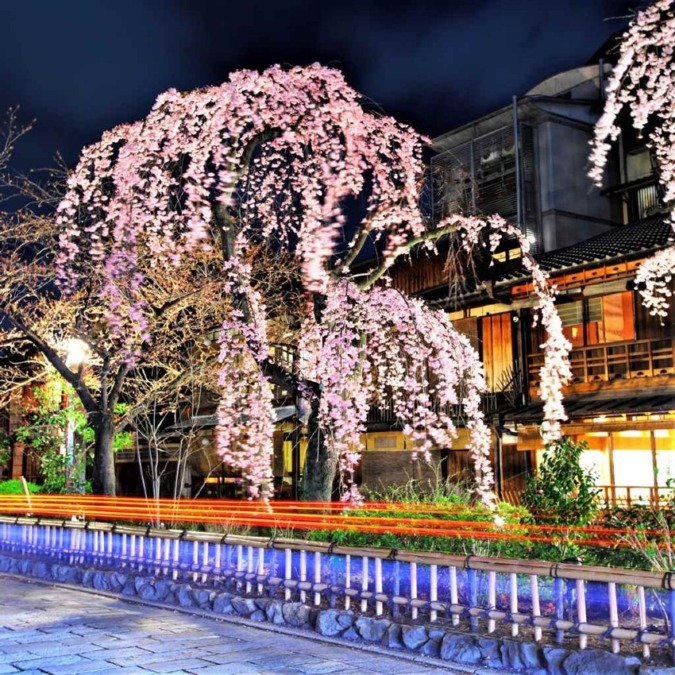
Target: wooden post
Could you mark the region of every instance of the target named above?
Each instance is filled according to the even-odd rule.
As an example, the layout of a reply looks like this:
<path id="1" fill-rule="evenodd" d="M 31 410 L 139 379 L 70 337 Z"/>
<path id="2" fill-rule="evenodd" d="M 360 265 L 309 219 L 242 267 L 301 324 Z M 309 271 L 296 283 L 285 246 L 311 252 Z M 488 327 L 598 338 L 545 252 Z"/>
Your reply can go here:
<path id="1" fill-rule="evenodd" d="M 382 593 L 383 589 L 382 568 L 382 561 L 379 557 L 375 559 L 375 594 Z M 381 616 L 383 612 L 383 603 L 380 601 L 376 601 L 376 616 Z"/>
<path id="2" fill-rule="evenodd" d="M 618 609 L 617 596 L 616 583 L 612 582 L 608 582 L 609 608 L 609 621 L 611 629 L 619 626 L 618 617 Z M 611 648 L 613 653 L 618 653 L 620 649 L 620 643 L 618 639 L 613 638 L 611 642 Z"/>
<path id="3" fill-rule="evenodd" d="M 314 584 L 321 584 L 321 553 L 317 551 L 314 556 Z M 319 606 L 321 603 L 321 593 L 317 591 L 314 594 L 314 605 Z"/>
<path id="4" fill-rule="evenodd" d="M 32 504 L 31 497 L 25 477 L 21 474 L 20 480 L 22 487 L 27 503 L 28 511 L 25 515 L 29 518 L 32 514 Z"/>
<path id="5" fill-rule="evenodd" d="M 488 610 L 496 609 L 496 571 L 488 571 Z M 494 632 L 496 627 L 496 621 L 493 619 L 488 619 L 488 633 Z"/>
<path id="6" fill-rule="evenodd" d="M 585 585 L 583 579 L 576 580 L 577 602 L 577 613 L 579 624 L 583 624 L 587 623 L 586 601 L 585 592 Z M 585 649 L 587 645 L 587 635 L 583 634 L 580 634 L 579 641 L 580 649 Z"/>
<path id="7" fill-rule="evenodd" d="M 291 549 L 287 548 L 285 550 L 285 562 L 284 577 L 286 581 L 290 581 L 292 578 L 292 553 Z M 291 590 L 289 586 L 287 586 L 285 592 L 285 600 L 288 601 L 291 599 Z"/>
<path id="8" fill-rule="evenodd" d="M 362 583 L 361 585 L 362 591 L 367 591 L 368 587 L 369 563 L 369 558 L 366 556 L 362 556 Z M 365 613 L 367 610 L 367 599 L 361 599 L 361 612 Z"/>
<path id="9" fill-rule="evenodd" d="M 517 573 L 510 573 L 510 610 L 512 617 L 518 612 L 518 596 Z M 518 623 L 512 618 L 511 629 L 511 635 L 514 637 L 518 635 L 519 629 Z"/>
<path id="10" fill-rule="evenodd" d="M 345 590 L 349 590 L 351 587 L 351 555 L 347 554 L 345 562 Z M 351 597 L 345 593 L 345 597 L 344 604 L 345 610 L 349 610 L 351 603 Z"/>
<path id="11" fill-rule="evenodd" d="M 411 561 L 409 570 L 410 578 L 410 599 L 413 601 L 417 599 L 417 564 Z M 411 616 L 413 620 L 417 619 L 418 613 L 418 609 L 415 605 L 411 605 Z"/>
<path id="12" fill-rule="evenodd" d="M 300 582 L 305 582 L 307 579 L 307 567 L 306 552 L 303 548 L 300 552 Z M 304 603 L 306 600 L 306 591 L 301 589 L 300 594 L 300 602 Z"/>
<path id="13" fill-rule="evenodd" d="M 457 567 L 451 566 L 449 572 L 450 570 L 450 601 L 452 605 L 458 605 L 458 594 L 457 571 Z M 455 626 L 459 624 L 460 620 L 460 616 L 452 612 L 452 625 Z"/>
<path id="14" fill-rule="evenodd" d="M 646 607 L 645 590 L 643 586 L 638 586 L 638 594 L 639 616 L 640 628 L 643 632 L 647 627 L 647 614 Z M 650 657 L 650 648 L 648 644 L 643 644 L 643 655 L 646 659 Z"/>
<path id="15" fill-rule="evenodd" d="M 430 602 L 435 603 L 438 599 L 438 581 L 437 574 L 438 566 L 433 563 L 430 567 Z M 432 608 L 430 612 L 430 621 L 434 623 L 437 619 L 437 611 Z"/>
<path id="16" fill-rule="evenodd" d="M 532 617 L 541 617 L 540 602 L 538 584 L 538 576 L 534 574 L 530 575 L 531 585 Z M 538 642 L 542 640 L 542 628 L 538 626 L 534 628 L 534 633 L 535 641 Z"/>

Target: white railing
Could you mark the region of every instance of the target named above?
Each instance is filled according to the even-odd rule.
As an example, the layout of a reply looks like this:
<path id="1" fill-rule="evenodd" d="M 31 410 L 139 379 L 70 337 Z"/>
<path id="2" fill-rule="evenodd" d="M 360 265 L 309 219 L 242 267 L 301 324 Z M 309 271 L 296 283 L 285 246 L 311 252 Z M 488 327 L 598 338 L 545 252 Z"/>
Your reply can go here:
<path id="1" fill-rule="evenodd" d="M 76 566 L 115 568 L 199 584 L 227 587 L 245 595 L 282 597 L 318 606 L 330 606 L 395 618 L 407 617 L 490 634 L 506 623 L 513 637 L 560 643 L 575 639 L 583 650 L 590 635 L 606 639 L 613 652 L 619 652 L 623 643 L 641 643 L 643 655 L 649 658 L 651 648 L 672 648 L 675 643 L 675 576 L 636 570 L 613 569 L 569 564 L 377 549 L 358 549 L 317 542 L 121 526 L 108 523 L 0 517 L 0 552 L 15 557 L 49 559 Z M 629 615 L 624 611 L 628 605 L 638 610 Z"/>

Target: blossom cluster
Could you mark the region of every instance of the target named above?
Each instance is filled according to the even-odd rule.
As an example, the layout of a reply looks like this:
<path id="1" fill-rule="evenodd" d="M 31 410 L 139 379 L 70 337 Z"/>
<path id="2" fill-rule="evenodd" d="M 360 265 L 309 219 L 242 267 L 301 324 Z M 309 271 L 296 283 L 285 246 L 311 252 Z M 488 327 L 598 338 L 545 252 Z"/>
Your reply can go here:
<path id="1" fill-rule="evenodd" d="M 470 433 L 470 448 L 474 462 L 478 495 L 487 505 L 492 503 L 493 475 L 489 460 L 490 433 L 481 410 L 481 394 L 485 389 L 485 380 L 481 362 L 466 337 L 454 329 L 445 312 L 429 309 L 422 301 L 406 297 L 394 289 L 377 285 L 365 291 L 349 280 L 340 280 L 330 288 L 320 324 L 308 325 L 308 339 L 302 344 L 306 348 L 313 348 L 311 369 L 321 385 L 320 422 L 329 450 L 339 461 L 339 467 L 347 485 L 346 497 L 352 501 L 357 495 L 353 482 L 354 470 L 360 458 L 361 437 L 365 432 L 368 412 L 371 406 L 388 406 L 413 446 L 413 455 L 431 460 L 431 448 L 451 447 L 457 433 L 454 417 L 461 410 Z"/>
<path id="2" fill-rule="evenodd" d="M 590 158 L 592 167 L 589 174 L 597 185 L 601 185 L 611 146 L 621 133 L 620 118 L 624 111 L 628 114 L 637 133 L 645 135 L 647 144 L 654 156 L 665 203 L 671 205 L 675 200 L 675 100 L 672 95 L 675 90 L 675 14 L 672 0 L 659 0 L 637 14 L 622 38 L 618 63 L 612 72 L 606 87 L 607 96 L 603 113 L 596 125 Z M 675 272 L 675 250 L 671 247 L 644 263 L 639 273 L 639 289 L 646 307 L 655 315 L 664 316 L 670 299 L 669 283 Z M 671 213 L 671 222 L 675 232 L 675 215 Z"/>
<path id="3" fill-rule="evenodd" d="M 549 284 L 548 276 L 540 267 L 530 252 L 530 245 L 528 239 L 516 226 L 496 214 L 484 220 L 476 217 L 453 215 L 438 225 L 439 227 L 455 224 L 460 245 L 470 255 L 476 248 L 485 247 L 490 255 L 492 264 L 492 256 L 504 237 L 511 237 L 516 239 L 521 250 L 523 265 L 531 275 L 537 302 L 535 309 L 535 321 L 540 320 L 545 332 L 545 342 L 541 346 L 544 352 L 544 363 L 540 371 L 540 382 L 539 393 L 543 403 L 543 420 L 541 426 L 541 435 L 546 444 L 558 439 L 562 435 L 561 422 L 567 419 L 563 403 L 562 389 L 572 376 L 569 360 L 571 345 L 563 333 L 562 322 L 555 306 L 556 290 Z"/>
<path id="4" fill-rule="evenodd" d="M 223 290 L 228 297 L 238 293 L 246 304 L 245 308 L 235 307 L 222 324 L 219 339 L 219 362 L 218 383 L 221 393 L 216 415 L 216 450 L 226 464 L 240 470 L 251 498 L 267 499 L 273 496 L 273 479 L 272 466 L 275 417 L 272 391 L 261 367 L 270 352 L 266 332 L 265 307 L 259 294 L 250 284 L 250 267 L 242 263 L 235 265 L 231 260 L 224 263 L 226 278 Z"/>
<path id="5" fill-rule="evenodd" d="M 316 65 L 286 70 L 276 66 L 261 73 L 240 70 L 222 85 L 185 93 L 170 90 L 160 96 L 146 119 L 114 129 L 83 151 L 79 164 L 68 180 L 67 192 L 57 211 L 63 229 L 58 267 L 67 287 L 77 283 L 77 256 L 90 255 L 104 264 L 108 283 L 103 287 L 110 328 L 125 344 L 131 362 L 148 336 L 137 259 L 150 255 L 157 265 L 176 266 L 198 246 L 209 245 L 214 203 L 218 204 L 239 235 L 237 257 L 241 258 L 248 241 L 255 237 L 276 238 L 282 245 L 291 243 L 301 259 L 305 289 L 322 292 L 327 283 L 342 236 L 344 200 L 362 194 L 367 176 L 368 201 L 362 229 L 373 234 L 387 232 L 384 258 L 392 257 L 401 241 L 425 229 L 418 207 L 418 185 L 423 175 L 422 138 L 407 126 L 365 110 L 359 94 L 347 86 L 340 71 Z"/>

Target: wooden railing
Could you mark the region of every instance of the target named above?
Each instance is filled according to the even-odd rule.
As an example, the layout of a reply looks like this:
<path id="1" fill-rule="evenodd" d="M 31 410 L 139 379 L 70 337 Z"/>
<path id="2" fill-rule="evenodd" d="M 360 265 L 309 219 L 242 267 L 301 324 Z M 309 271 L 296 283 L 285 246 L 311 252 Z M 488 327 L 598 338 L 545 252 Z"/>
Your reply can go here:
<path id="1" fill-rule="evenodd" d="M 610 343 L 574 348 L 570 353 L 570 363 L 573 375 L 571 384 L 602 381 L 606 382 L 624 379 L 635 379 L 675 373 L 675 338 L 656 339 Z M 540 370 L 544 362 L 544 353 L 537 353 L 528 356 L 528 370 L 530 386 L 538 384 Z"/>
<path id="2" fill-rule="evenodd" d="M 673 493 L 673 487 L 637 486 L 605 485 L 600 485 L 599 487 L 602 491 L 601 497 L 605 504 L 612 506 L 627 506 L 640 505 L 649 506 L 653 508 L 658 508 L 664 504 L 670 497 Z"/>
<path id="3" fill-rule="evenodd" d="M 623 644 L 639 643 L 646 658 L 652 648 L 671 649 L 675 639 L 675 575 L 624 569 L 614 569 L 571 564 L 406 551 L 343 547 L 327 543 L 173 530 L 117 526 L 109 523 L 2 517 L 0 521 L 0 551 L 9 556 L 54 561 L 69 565 L 118 569 L 226 589 L 252 597 L 279 597 L 321 607 L 330 607 L 411 621 L 438 622 L 475 633 L 494 633 L 501 626 L 509 626 L 511 635 L 534 641 L 564 642 L 575 639 L 583 650 L 590 636 L 607 642 L 616 654 Z M 637 606 L 637 615 L 623 610 Z"/>
<path id="4" fill-rule="evenodd" d="M 389 400 L 378 406 L 371 406 L 368 415 L 367 424 L 389 424 L 396 421 L 392 402 Z M 481 395 L 481 401 L 482 409 L 485 414 L 495 412 L 500 406 L 509 405 L 509 397 L 501 392 L 489 392 Z M 464 418 L 462 406 L 457 405 L 455 406 L 445 406 L 444 412 L 453 419 L 458 420 Z"/>

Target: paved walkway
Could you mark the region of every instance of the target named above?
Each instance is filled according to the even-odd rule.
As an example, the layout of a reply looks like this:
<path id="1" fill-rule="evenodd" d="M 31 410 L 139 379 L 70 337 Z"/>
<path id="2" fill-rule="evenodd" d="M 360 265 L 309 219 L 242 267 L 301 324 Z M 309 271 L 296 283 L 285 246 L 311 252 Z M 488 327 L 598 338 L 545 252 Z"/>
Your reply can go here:
<path id="1" fill-rule="evenodd" d="M 128 602 L 112 597 L 20 580 L 13 577 L 0 576 L 0 675 L 7 673 L 70 675 L 93 673 L 97 675 L 148 675 L 155 673 L 229 674 L 244 673 L 328 673 L 389 674 L 463 672 L 467 670 L 437 669 L 422 663 L 273 631 Z"/>

